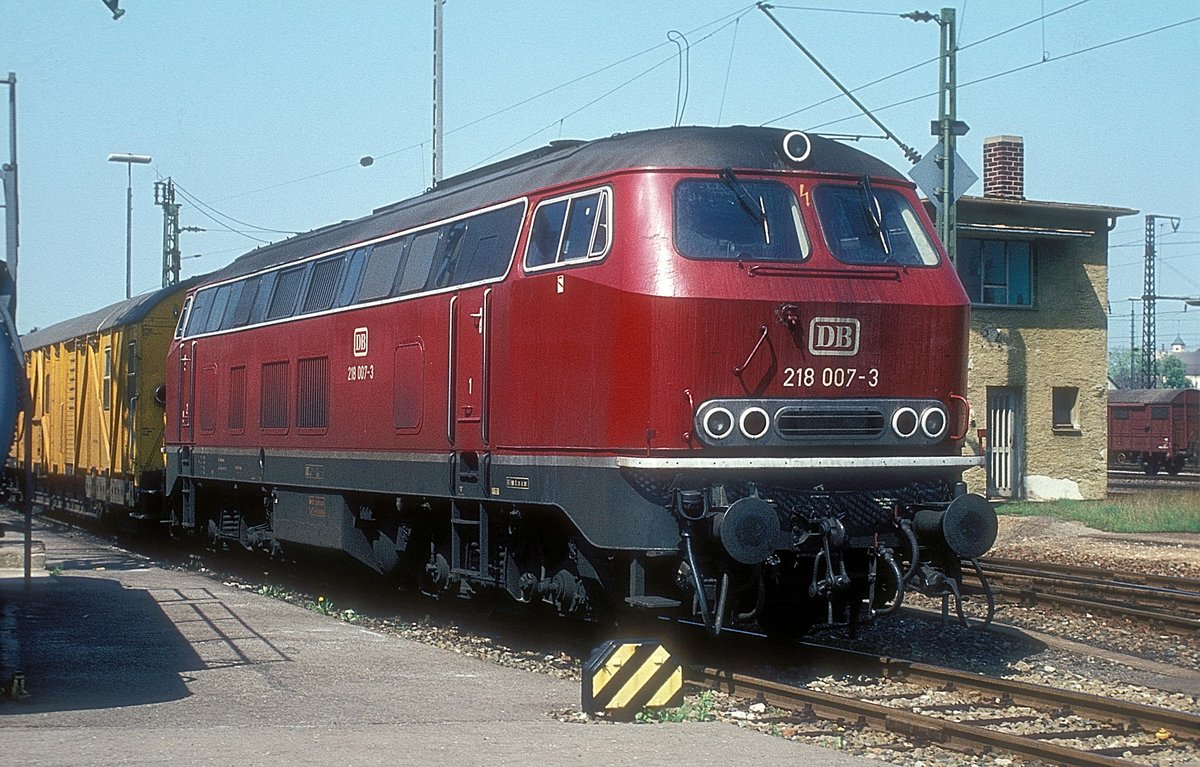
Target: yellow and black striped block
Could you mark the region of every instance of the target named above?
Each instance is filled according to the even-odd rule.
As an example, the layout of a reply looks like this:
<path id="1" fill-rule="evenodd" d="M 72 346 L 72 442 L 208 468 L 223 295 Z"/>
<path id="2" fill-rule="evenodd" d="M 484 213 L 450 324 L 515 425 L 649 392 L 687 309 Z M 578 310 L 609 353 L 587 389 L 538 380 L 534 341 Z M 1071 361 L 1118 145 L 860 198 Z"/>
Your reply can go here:
<path id="1" fill-rule="evenodd" d="M 596 649 L 583 668 L 582 693 L 582 709 L 589 714 L 603 712 L 614 718 L 631 718 L 643 709 L 679 706 L 682 702 L 683 673 L 680 663 L 660 644 L 652 640 L 612 640 Z"/>

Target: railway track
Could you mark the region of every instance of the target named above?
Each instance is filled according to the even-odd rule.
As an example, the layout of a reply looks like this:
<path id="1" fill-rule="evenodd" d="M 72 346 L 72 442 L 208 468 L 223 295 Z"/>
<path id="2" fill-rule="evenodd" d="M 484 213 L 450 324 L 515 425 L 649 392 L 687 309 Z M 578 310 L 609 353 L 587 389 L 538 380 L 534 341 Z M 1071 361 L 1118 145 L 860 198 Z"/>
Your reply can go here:
<path id="1" fill-rule="evenodd" d="M 1151 476 L 1140 470 L 1108 469 L 1108 482 L 1109 492 L 1113 494 L 1140 492 L 1150 490 L 1175 490 L 1179 491 L 1200 490 L 1200 473 L 1184 472 L 1177 475 L 1161 474 Z"/>
<path id="2" fill-rule="evenodd" d="M 1180 578 L 1097 568 L 1001 559 L 984 559 L 979 562 L 996 595 L 1026 604 L 1054 604 L 1066 608 L 1129 618 L 1162 627 L 1187 632 L 1200 631 L 1200 579 Z"/>
<path id="3" fill-rule="evenodd" d="M 1000 751 L 1049 764 L 1100 767 L 1136 764 L 1130 757 L 1145 756 L 1181 763 L 1200 758 L 1200 717 L 1194 714 L 923 664 L 814 645 L 805 647 L 837 665 L 871 677 L 842 693 L 814 690 L 709 667 L 690 670 L 689 681 L 700 688 L 715 689 L 737 697 L 761 701 L 781 711 L 771 721 L 777 724 L 802 725 L 815 719 L 833 720 L 845 726 L 880 730 L 966 752 Z"/>

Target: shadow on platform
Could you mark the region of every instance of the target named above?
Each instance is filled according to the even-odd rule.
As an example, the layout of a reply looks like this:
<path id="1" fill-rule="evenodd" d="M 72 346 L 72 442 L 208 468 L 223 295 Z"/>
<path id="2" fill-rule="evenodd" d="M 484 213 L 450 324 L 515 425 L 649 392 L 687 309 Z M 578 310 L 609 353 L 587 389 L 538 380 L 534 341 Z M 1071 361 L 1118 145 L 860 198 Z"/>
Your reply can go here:
<path id="1" fill-rule="evenodd" d="M 290 659 L 205 587 L 183 590 L 129 588 L 110 578 L 77 576 L 35 578 L 27 589 L 21 577 L 0 578 L 0 682 L 7 685 L 14 671 L 22 672 L 29 697 L 21 702 L 0 702 L 0 715 L 109 708 L 173 701 L 189 696 L 190 674 L 207 669 L 260 663 L 285 662 Z"/>

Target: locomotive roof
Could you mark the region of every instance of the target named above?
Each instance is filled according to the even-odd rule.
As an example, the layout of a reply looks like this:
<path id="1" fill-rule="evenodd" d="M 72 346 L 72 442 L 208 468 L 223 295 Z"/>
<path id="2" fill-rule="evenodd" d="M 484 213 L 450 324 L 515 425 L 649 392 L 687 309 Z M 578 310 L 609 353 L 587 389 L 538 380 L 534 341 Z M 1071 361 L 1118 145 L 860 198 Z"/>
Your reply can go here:
<path id="1" fill-rule="evenodd" d="M 71 339 L 85 337 L 112 328 L 137 322 L 145 318 L 160 302 L 178 291 L 185 290 L 197 282 L 197 278 L 192 278 L 179 284 L 159 289 L 126 299 L 81 316 L 72 318 L 25 334 L 21 338 L 22 350 L 29 351 Z"/>
<path id="2" fill-rule="evenodd" d="M 1197 391 L 1193 389 L 1127 389 L 1123 390 L 1109 390 L 1108 395 L 1108 404 L 1172 404 L 1178 401 L 1186 401 L 1189 393 Z"/>
<path id="3" fill-rule="evenodd" d="M 426 193 L 376 210 L 370 215 L 308 232 L 249 252 L 226 267 L 207 276 L 212 281 L 224 280 L 417 226 L 518 197 L 537 190 L 616 171 L 637 168 L 694 168 L 777 171 L 802 169 L 813 172 L 895 179 L 910 183 L 903 175 L 877 158 L 832 139 L 808 135 L 812 150 L 801 164 L 788 160 L 783 151 L 783 139 L 790 131 L 778 128 L 737 126 L 731 127 L 672 127 L 628 133 L 590 141 L 555 141 L 545 147 L 447 179 Z"/>

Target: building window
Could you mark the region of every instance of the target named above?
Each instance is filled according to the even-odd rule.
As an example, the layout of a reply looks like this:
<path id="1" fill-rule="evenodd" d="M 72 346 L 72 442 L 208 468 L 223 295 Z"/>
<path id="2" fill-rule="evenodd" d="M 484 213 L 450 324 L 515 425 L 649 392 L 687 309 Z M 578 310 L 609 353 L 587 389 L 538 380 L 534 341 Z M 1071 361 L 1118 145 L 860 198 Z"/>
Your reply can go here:
<path id="1" fill-rule="evenodd" d="M 1053 430 L 1079 431 L 1078 408 L 1078 387 L 1053 387 Z"/>
<path id="2" fill-rule="evenodd" d="M 1028 241 L 961 238 L 958 243 L 957 269 L 964 286 L 973 304 L 1000 306 L 1032 306 L 1032 245 Z"/>

